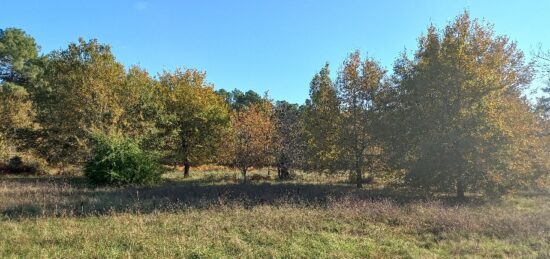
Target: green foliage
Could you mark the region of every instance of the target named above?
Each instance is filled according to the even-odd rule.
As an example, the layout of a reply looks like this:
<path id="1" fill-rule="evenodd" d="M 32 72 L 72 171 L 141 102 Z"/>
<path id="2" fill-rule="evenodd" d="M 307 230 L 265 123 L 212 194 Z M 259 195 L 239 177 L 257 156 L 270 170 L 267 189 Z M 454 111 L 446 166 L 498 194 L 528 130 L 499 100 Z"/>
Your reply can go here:
<path id="1" fill-rule="evenodd" d="M 95 145 L 93 157 L 87 161 L 84 169 L 85 175 L 92 183 L 99 184 L 110 184 L 114 185 L 133 184 L 148 184 L 158 182 L 162 174 L 161 167 L 158 163 L 156 158 L 141 149 L 136 141 L 128 138 L 118 137 L 108 137 L 104 135 L 99 135 L 95 137 Z"/>
<path id="2" fill-rule="evenodd" d="M 166 72 L 160 76 L 160 93 L 163 99 L 163 112 L 159 127 L 161 131 L 161 137 L 164 144 L 164 149 L 169 151 L 170 160 L 185 164 L 185 173 L 188 174 L 189 166 L 213 161 L 221 141 L 222 135 L 228 126 L 229 120 L 228 108 L 222 98 L 214 92 L 212 85 L 206 82 L 206 74 L 195 70 L 178 70 L 173 73 Z"/>
<path id="3" fill-rule="evenodd" d="M 224 89 L 220 89 L 215 92 L 222 97 L 231 108 L 233 110 L 241 110 L 254 104 L 259 104 L 264 101 L 262 97 L 257 93 L 251 90 L 245 92 L 239 91 L 241 90 L 235 89 L 230 92 Z"/>
<path id="4" fill-rule="evenodd" d="M 39 61 L 38 52 L 39 48 L 34 39 L 23 31 L 15 28 L 8 28 L 4 30 L 0 29 L 0 82 L 8 82 L 27 87 L 29 86 L 31 80 L 35 78 L 40 73 L 41 69 Z"/>

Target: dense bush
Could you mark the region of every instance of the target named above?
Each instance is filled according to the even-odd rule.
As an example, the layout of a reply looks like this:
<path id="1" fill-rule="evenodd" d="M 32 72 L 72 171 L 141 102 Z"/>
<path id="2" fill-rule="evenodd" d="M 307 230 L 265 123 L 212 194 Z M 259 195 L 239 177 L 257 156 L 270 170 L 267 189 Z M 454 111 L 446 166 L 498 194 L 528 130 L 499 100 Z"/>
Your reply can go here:
<path id="1" fill-rule="evenodd" d="M 15 156 L 10 159 L 7 165 L 7 169 L 12 172 L 20 172 L 24 171 L 24 166 L 22 158 L 19 156 Z"/>
<path id="2" fill-rule="evenodd" d="M 0 161 L 0 172 L 4 173 L 15 174 L 44 174 L 46 171 L 47 163 L 42 159 L 38 158 L 34 155 L 30 154 L 23 153 L 23 154 L 13 156 L 7 160 Z"/>
<path id="3" fill-rule="evenodd" d="M 111 184 L 115 185 L 132 184 L 144 184 L 153 183 L 159 181 L 162 171 L 162 167 L 158 164 L 157 159 L 140 148 L 138 143 L 134 140 L 126 138 L 115 137 L 97 136 L 93 157 L 86 163 L 84 172 L 86 177 L 92 182 L 96 184 Z"/>

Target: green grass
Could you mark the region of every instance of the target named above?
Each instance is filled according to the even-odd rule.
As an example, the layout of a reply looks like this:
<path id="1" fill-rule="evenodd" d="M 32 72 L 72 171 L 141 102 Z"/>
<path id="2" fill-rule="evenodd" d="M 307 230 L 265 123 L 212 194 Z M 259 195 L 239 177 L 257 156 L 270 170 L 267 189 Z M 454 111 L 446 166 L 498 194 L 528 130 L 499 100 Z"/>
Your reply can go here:
<path id="1" fill-rule="evenodd" d="M 158 258 L 171 257 L 204 258 L 254 258 L 261 257 L 344 258 L 359 257 L 388 258 L 493 257 L 508 258 L 513 257 L 550 258 L 550 197 L 546 195 L 521 195 L 509 196 L 497 201 L 490 201 L 478 198 L 463 204 L 445 196 L 427 199 L 407 190 L 397 190 L 371 186 L 360 191 L 345 183 L 345 176 L 333 178 L 316 178 L 312 175 L 302 175 L 291 182 L 259 181 L 245 185 L 238 183 L 237 174 L 230 172 L 194 173 L 190 179 L 182 179 L 179 174 L 167 174 L 164 183 L 152 187 L 98 188 L 88 185 L 80 177 L 32 177 L 0 176 L 0 256 L 10 258 L 48 257 L 79 258 Z"/>

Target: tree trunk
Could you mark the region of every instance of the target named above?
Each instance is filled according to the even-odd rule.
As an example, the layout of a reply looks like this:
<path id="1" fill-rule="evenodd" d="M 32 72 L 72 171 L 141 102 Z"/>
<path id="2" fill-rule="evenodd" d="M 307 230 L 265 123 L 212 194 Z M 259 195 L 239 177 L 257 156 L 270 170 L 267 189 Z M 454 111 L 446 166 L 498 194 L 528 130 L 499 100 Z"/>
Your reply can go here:
<path id="1" fill-rule="evenodd" d="M 357 188 L 362 188 L 363 182 L 361 169 L 360 168 L 356 168 L 356 176 Z"/>
<path id="2" fill-rule="evenodd" d="M 278 176 L 279 180 L 285 180 L 290 178 L 290 173 L 288 167 L 283 165 L 280 165 L 277 170 L 278 170 Z"/>
<path id="3" fill-rule="evenodd" d="M 242 170 L 241 168 L 241 172 L 243 177 L 243 183 L 247 183 L 247 177 L 246 172 L 247 174 L 247 168 L 243 168 Z"/>
<path id="4" fill-rule="evenodd" d="M 464 183 L 462 179 L 458 179 L 457 182 L 456 190 L 457 192 L 457 198 L 460 199 L 464 199 L 465 197 L 465 188 Z"/>
<path id="5" fill-rule="evenodd" d="M 185 164 L 184 162 L 184 178 L 190 177 L 189 176 L 189 174 L 190 164 L 186 162 Z"/>

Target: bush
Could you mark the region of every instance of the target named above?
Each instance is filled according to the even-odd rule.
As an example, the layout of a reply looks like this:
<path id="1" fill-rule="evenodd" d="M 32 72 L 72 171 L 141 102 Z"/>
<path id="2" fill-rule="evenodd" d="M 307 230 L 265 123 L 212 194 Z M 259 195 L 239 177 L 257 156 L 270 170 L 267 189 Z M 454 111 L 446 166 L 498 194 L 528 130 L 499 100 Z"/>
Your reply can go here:
<path id="1" fill-rule="evenodd" d="M 7 163 L 0 162 L 0 172 L 4 173 L 13 174 L 44 174 L 46 171 L 46 164 L 47 164 L 44 160 L 37 158 L 31 154 L 27 154 L 23 153 L 24 154 L 12 156 L 8 161 L 7 159 Z"/>
<path id="2" fill-rule="evenodd" d="M 93 158 L 87 161 L 84 170 L 85 175 L 92 183 L 99 184 L 124 185 L 125 184 L 147 184 L 159 181 L 162 173 L 162 168 L 159 164 L 156 158 L 141 149 L 136 141 L 131 139 L 118 137 L 96 136 L 95 139 L 96 143 L 94 151 Z"/>
<path id="3" fill-rule="evenodd" d="M 23 172 L 25 170 L 22 158 L 19 156 L 15 156 L 8 160 L 7 168 L 10 172 L 19 173 Z"/>

